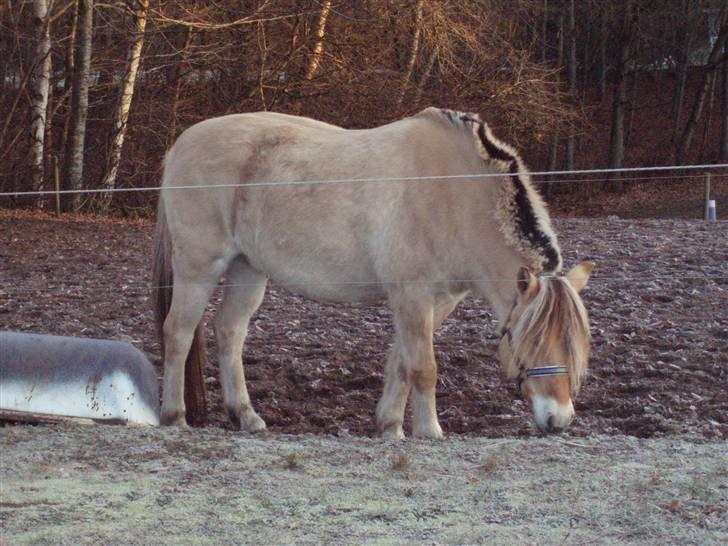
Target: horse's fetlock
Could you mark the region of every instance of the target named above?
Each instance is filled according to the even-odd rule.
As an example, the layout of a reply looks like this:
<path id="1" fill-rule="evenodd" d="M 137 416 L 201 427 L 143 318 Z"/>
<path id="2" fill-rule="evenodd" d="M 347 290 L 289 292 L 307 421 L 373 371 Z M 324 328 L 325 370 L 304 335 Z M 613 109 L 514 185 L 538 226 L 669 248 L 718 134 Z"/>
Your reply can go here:
<path id="1" fill-rule="evenodd" d="M 261 432 L 266 430 L 267 426 L 265 422 L 253 409 L 250 405 L 243 404 L 233 407 L 227 407 L 227 412 L 231 422 L 238 429 L 245 432 Z"/>
<path id="2" fill-rule="evenodd" d="M 397 424 L 391 424 L 380 426 L 380 436 L 384 439 L 388 439 L 401 440 L 405 439 L 405 435 L 401 423 Z"/>
<path id="3" fill-rule="evenodd" d="M 164 426 L 180 426 L 185 427 L 187 426 L 185 409 L 179 409 L 171 411 L 162 410 L 160 416 L 160 424 Z"/>

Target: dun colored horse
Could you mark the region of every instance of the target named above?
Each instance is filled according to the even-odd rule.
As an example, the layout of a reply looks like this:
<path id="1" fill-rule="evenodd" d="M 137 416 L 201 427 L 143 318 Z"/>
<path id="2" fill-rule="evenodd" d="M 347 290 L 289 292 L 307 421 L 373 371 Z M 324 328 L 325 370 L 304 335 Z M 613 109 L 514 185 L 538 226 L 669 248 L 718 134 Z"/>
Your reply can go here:
<path id="1" fill-rule="evenodd" d="M 310 119 L 272 113 L 230 115 L 201 122 L 184 131 L 167 155 L 160 201 L 154 276 L 157 315 L 165 353 L 161 423 L 186 424 L 185 373 L 204 354 L 202 314 L 216 284 L 225 277 L 224 296 L 215 320 L 224 403 L 232 421 L 244 431 L 262 431 L 266 425 L 250 404 L 241 358 L 249 321 L 261 302 L 269 280 L 315 300 L 334 302 L 362 302 L 386 299 L 394 315 L 395 337 L 386 365 L 384 391 L 376 409 L 377 427 L 384 437 L 403 437 L 404 407 L 411 400 L 413 436 L 441 438 L 435 403 L 437 371 L 431 335 L 468 293 L 487 298 L 503 328 L 498 354 L 506 376 L 518 380 L 523 396 L 530 401 L 536 425 L 543 431 L 557 431 L 569 425 L 574 415 L 572 397 L 577 393 L 587 368 L 590 338 L 587 314 L 578 293 L 587 283 L 593 263 L 581 263 L 564 276 L 556 276 L 562 265 L 560 250 L 545 206 L 514 149 L 496 139 L 478 115 L 429 108 L 414 116 L 370 130 L 349 130 Z M 199 376 L 187 388 L 201 383 Z"/>

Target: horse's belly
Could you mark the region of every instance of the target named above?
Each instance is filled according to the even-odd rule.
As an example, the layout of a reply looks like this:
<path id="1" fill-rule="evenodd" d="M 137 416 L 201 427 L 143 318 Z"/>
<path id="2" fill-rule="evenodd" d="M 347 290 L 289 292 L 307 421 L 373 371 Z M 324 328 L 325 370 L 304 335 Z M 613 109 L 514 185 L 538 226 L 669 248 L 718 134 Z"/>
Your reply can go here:
<path id="1" fill-rule="evenodd" d="M 371 264 L 362 255 L 354 256 L 345 256 L 343 252 L 332 255 L 314 254 L 307 256 L 294 253 L 272 251 L 265 253 L 257 258 L 250 260 L 253 265 L 269 277 L 274 284 L 315 300 L 331 302 L 359 302 L 380 300 L 385 296 L 384 285 L 376 275 Z"/>

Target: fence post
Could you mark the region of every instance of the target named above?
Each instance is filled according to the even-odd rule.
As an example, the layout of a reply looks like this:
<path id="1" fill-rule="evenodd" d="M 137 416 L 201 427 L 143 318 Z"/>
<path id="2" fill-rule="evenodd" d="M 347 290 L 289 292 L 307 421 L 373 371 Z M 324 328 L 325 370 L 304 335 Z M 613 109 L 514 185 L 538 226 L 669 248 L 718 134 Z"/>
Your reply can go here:
<path id="1" fill-rule="evenodd" d="M 53 157 L 54 171 L 55 200 L 56 216 L 60 216 L 60 179 L 59 172 L 58 157 L 54 155 Z"/>
<path id="2" fill-rule="evenodd" d="M 710 193 L 710 189 L 711 173 L 705 173 L 704 178 L 704 199 L 705 203 L 704 210 L 704 220 L 709 220 L 709 209 Z"/>

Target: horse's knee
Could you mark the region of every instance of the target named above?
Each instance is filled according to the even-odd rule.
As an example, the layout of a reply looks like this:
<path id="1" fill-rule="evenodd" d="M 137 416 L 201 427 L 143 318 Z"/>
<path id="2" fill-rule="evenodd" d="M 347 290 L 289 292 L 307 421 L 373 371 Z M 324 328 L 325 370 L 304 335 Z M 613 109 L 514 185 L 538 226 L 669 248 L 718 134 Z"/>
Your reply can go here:
<path id="1" fill-rule="evenodd" d="M 437 380 L 437 370 L 434 365 L 425 367 L 413 369 L 409 371 L 408 376 L 409 381 L 413 388 L 419 393 L 427 393 L 434 392 Z"/>

